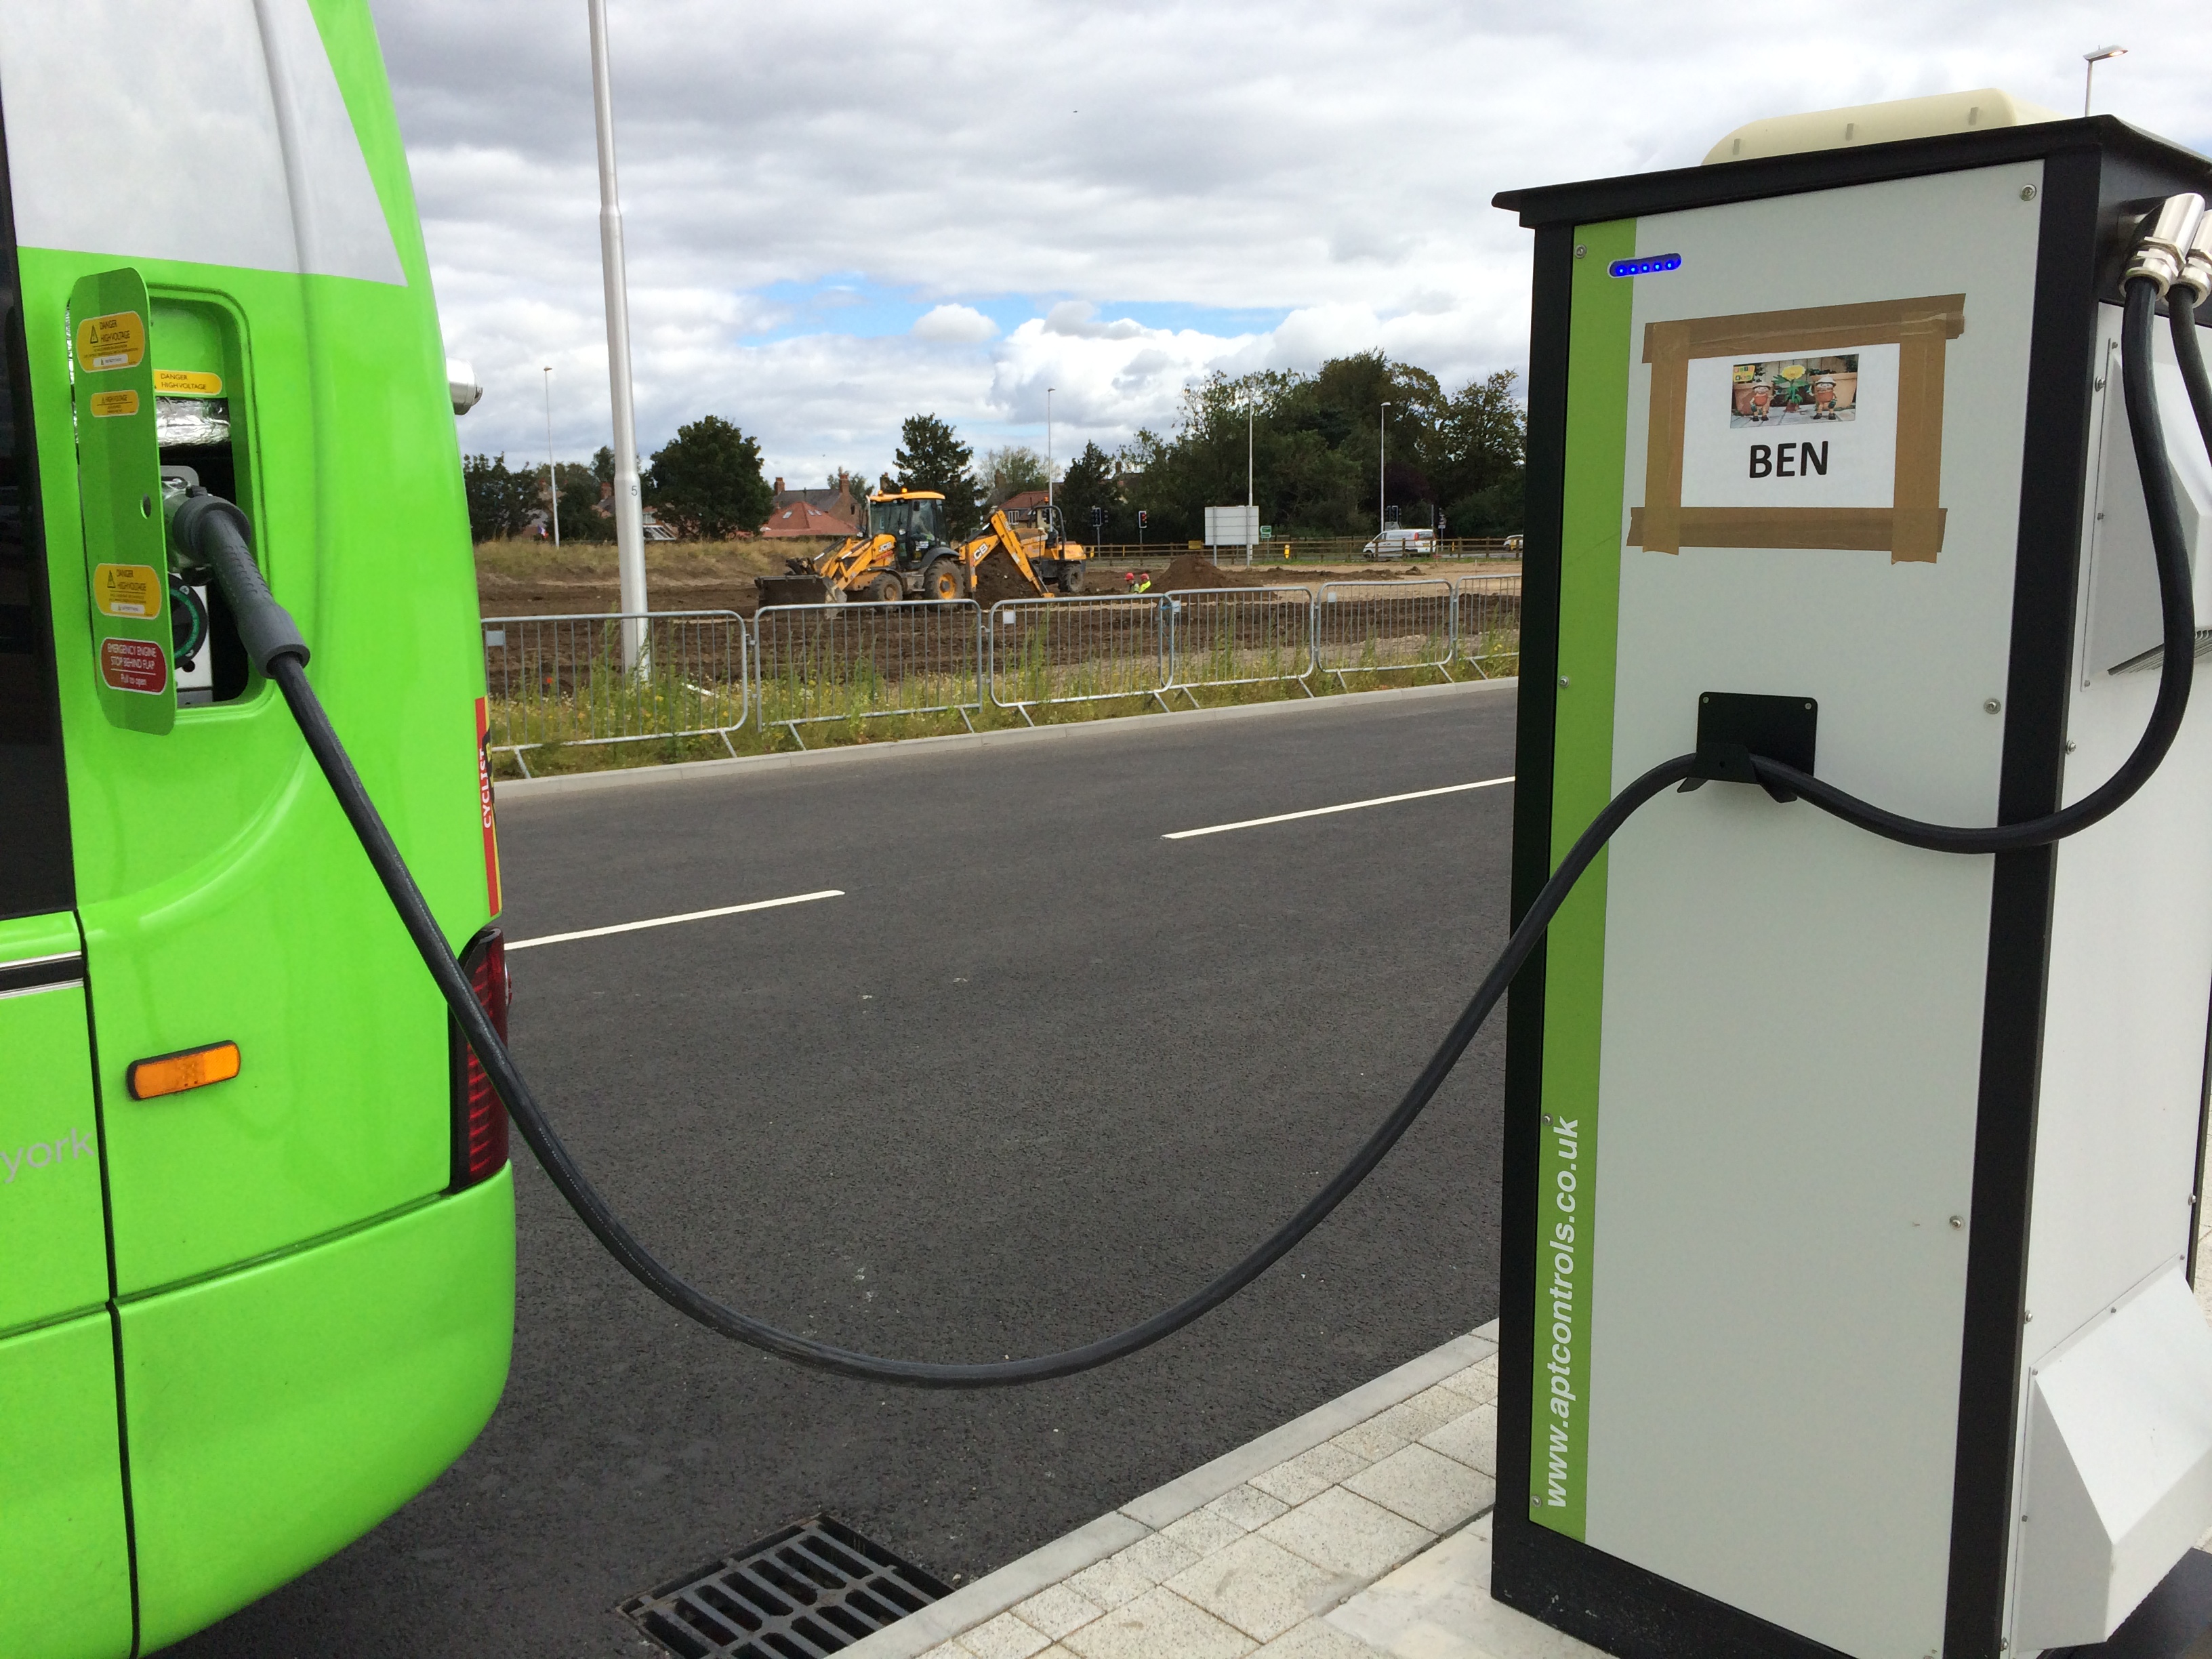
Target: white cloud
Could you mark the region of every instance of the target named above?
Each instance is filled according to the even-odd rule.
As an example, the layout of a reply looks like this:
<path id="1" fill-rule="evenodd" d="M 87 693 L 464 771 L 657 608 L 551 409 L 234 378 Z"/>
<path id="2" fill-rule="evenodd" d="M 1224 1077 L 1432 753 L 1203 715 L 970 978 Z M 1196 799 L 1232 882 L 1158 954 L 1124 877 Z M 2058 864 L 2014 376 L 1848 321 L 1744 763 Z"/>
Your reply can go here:
<path id="1" fill-rule="evenodd" d="M 967 306 L 953 303 L 940 304 L 918 319 L 909 331 L 917 339 L 936 343 L 959 344 L 977 344 L 994 339 L 999 332 L 997 325 L 981 313 Z"/>
<path id="2" fill-rule="evenodd" d="M 887 463 L 902 416 L 933 410 L 981 441 L 1042 438 L 1044 387 L 1054 386 L 1055 447 L 1170 421 L 1183 380 L 1210 368 L 1304 367 L 1336 352 L 1377 346 L 1455 380 L 1524 359 L 1528 239 L 1488 201 L 1498 189 L 1695 163 L 1723 132 L 1758 115 L 1990 84 L 2063 110 L 2080 107 L 2082 50 L 2117 39 L 2134 48 L 2098 76 L 2098 106 L 2203 150 L 2212 136 L 2197 70 L 2212 55 L 2212 24 L 2186 8 L 2038 0 L 1996 8 L 1971 0 L 1721 0 L 1695 6 L 1604 0 L 1533 9 L 1479 0 L 1094 4 L 994 0 L 900 7 L 865 0 L 734 12 L 721 0 L 612 0 L 611 19 L 641 438 L 649 453 L 682 422 L 716 411 L 760 434 L 775 471 Z M 544 445 L 542 364 L 554 364 L 556 447 L 578 456 L 604 442 L 608 421 L 589 73 L 582 7 L 545 11 L 522 0 L 374 0 L 423 216 L 449 350 L 476 363 L 488 396 L 460 427 L 467 445 L 534 453 Z"/>

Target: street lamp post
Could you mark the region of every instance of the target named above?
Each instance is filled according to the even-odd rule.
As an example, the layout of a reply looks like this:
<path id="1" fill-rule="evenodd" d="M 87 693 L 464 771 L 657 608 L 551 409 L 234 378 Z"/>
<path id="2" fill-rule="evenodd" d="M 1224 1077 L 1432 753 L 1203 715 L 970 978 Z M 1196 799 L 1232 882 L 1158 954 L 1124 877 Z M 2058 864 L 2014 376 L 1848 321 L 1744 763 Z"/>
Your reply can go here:
<path id="1" fill-rule="evenodd" d="M 588 0 L 601 206 L 600 221 L 613 431 L 614 469 L 613 508 L 617 531 L 621 610 L 635 618 L 622 629 L 625 672 L 635 672 L 645 653 L 647 601 L 642 545 L 641 493 L 638 473 L 621 213 L 617 178 L 605 0 Z"/>
<path id="2" fill-rule="evenodd" d="M 1381 403 L 1378 413 L 1378 531 L 1376 551 L 1378 555 L 1382 551 L 1382 540 L 1387 528 L 1387 412 L 1391 404 L 1389 401 Z"/>
<path id="3" fill-rule="evenodd" d="M 2084 54 L 2085 68 L 2085 82 L 2083 114 L 2086 118 L 2091 112 L 2090 100 L 2094 78 L 2094 72 L 2096 63 L 2125 54 L 2127 47 L 2115 44 L 2106 46 Z"/>
<path id="4" fill-rule="evenodd" d="M 553 369 L 550 365 L 544 368 L 549 463 L 548 467 L 548 487 L 552 530 L 552 544 L 556 550 L 560 546 L 560 530 L 558 510 L 557 465 L 554 455 L 550 402 L 550 376 Z"/>
<path id="5" fill-rule="evenodd" d="M 1248 397 L 1247 514 L 1246 517 L 1245 564 L 1249 568 L 1252 562 L 1256 527 L 1255 498 L 1254 486 L 1254 441 L 1255 404 Z"/>
<path id="6" fill-rule="evenodd" d="M 1048 386 L 1047 392 L 1047 457 L 1048 495 L 1047 533 L 1050 531 L 1050 522 L 1054 515 L 1054 486 L 1053 456 L 1052 400 L 1054 388 Z"/>

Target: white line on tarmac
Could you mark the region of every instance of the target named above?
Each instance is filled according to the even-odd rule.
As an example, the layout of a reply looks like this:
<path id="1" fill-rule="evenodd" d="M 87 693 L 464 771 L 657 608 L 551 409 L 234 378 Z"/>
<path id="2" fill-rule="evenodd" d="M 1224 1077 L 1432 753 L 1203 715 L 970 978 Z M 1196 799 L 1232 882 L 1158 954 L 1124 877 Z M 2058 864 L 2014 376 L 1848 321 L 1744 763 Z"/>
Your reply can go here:
<path id="1" fill-rule="evenodd" d="M 611 935 L 843 896 L 844 890 L 823 890 L 595 928 L 543 936 L 531 939 L 508 942 L 505 947 L 509 951 L 544 945 Z"/>
<path id="2" fill-rule="evenodd" d="M 1184 839 L 1256 827 L 1510 784 L 1515 781 L 1512 775 L 1383 797 L 1164 834 L 1163 839 Z"/>

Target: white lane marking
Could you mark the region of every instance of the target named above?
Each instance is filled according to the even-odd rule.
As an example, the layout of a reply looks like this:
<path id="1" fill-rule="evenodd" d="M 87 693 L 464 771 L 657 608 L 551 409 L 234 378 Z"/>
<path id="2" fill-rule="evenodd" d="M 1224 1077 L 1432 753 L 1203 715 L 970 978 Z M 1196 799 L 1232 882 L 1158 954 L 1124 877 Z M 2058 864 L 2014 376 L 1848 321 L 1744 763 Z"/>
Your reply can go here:
<path id="1" fill-rule="evenodd" d="M 507 943 L 506 949 L 510 951 L 538 946 L 605 936 L 808 902 L 845 896 L 843 890 L 823 890 L 805 894 L 682 914 L 590 929 L 574 931 Z"/>
<path id="2" fill-rule="evenodd" d="M 1383 797 L 1164 834 L 1163 839 L 1184 839 L 1469 791 L 1510 784 L 1515 781 L 1512 775 Z"/>

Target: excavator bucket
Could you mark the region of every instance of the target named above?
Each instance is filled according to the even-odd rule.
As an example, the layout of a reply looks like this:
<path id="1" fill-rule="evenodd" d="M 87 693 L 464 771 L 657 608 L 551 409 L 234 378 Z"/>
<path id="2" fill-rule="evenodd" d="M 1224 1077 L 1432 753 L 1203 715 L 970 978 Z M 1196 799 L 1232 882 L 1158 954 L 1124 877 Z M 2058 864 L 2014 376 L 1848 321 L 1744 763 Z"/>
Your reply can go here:
<path id="1" fill-rule="evenodd" d="M 812 605 L 831 603 L 844 596 L 821 575 L 809 574 L 756 578 L 760 603 L 763 606 L 782 605 Z"/>

